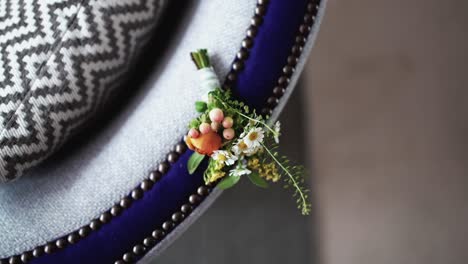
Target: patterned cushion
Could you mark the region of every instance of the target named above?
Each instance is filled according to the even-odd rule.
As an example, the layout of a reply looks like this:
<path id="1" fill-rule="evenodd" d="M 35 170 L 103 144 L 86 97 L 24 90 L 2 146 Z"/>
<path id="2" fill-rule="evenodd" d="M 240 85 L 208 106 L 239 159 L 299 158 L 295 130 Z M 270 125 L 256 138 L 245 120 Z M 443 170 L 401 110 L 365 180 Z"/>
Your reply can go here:
<path id="1" fill-rule="evenodd" d="M 0 182 L 10 181 L 22 175 L 28 169 L 38 164 L 56 150 L 96 114 L 125 77 L 130 65 L 135 62 L 139 51 L 154 27 L 165 0 L 47 0 L 35 1 L 5 0 L 0 2 L 0 173 Z"/>

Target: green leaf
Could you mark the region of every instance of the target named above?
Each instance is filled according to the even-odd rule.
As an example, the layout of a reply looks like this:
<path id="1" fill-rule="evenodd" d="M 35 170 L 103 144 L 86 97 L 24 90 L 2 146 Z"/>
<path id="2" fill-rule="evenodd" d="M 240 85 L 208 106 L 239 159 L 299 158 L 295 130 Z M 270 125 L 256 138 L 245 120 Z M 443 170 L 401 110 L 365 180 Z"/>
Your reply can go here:
<path id="1" fill-rule="evenodd" d="M 198 119 L 194 119 L 190 122 L 189 127 L 190 128 L 194 128 L 198 129 L 201 123 Z"/>
<path id="2" fill-rule="evenodd" d="M 189 172 L 189 174 L 193 174 L 198 167 L 201 163 L 205 157 L 205 155 L 200 154 L 196 152 L 194 152 L 189 159 L 187 163 L 187 167 Z"/>
<path id="3" fill-rule="evenodd" d="M 209 119 L 207 114 L 206 113 L 202 114 L 199 118 L 199 119 L 201 123 L 206 122 L 208 122 Z"/>
<path id="4" fill-rule="evenodd" d="M 195 101 L 195 105 L 196 111 L 201 113 L 205 112 L 207 108 L 207 104 L 205 102 L 201 101 L 197 101 L 196 103 Z"/>
<path id="5" fill-rule="evenodd" d="M 261 178 L 258 173 L 254 172 L 253 172 L 249 174 L 248 177 L 252 183 L 258 186 L 259 187 L 264 188 L 268 188 L 269 186 L 265 179 Z"/>
<path id="6" fill-rule="evenodd" d="M 234 186 L 240 179 L 240 177 L 238 176 L 229 176 L 225 178 L 217 185 L 220 189 L 221 189 L 225 190 L 230 188 Z"/>

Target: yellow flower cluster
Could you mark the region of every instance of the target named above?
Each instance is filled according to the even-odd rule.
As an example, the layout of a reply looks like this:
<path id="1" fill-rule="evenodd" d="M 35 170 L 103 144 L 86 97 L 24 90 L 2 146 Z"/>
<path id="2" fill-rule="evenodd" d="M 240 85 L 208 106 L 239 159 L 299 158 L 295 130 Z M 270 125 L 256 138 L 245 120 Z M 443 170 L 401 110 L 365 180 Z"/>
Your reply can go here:
<path id="1" fill-rule="evenodd" d="M 260 163 L 260 160 L 257 158 L 252 158 L 248 160 L 248 168 L 252 170 L 257 171 L 260 176 L 260 177 L 264 178 L 273 182 L 277 182 L 280 178 L 280 173 L 279 175 L 278 169 L 275 163 Z"/>
<path id="2" fill-rule="evenodd" d="M 223 162 L 210 162 L 210 165 L 206 172 L 207 179 L 208 183 L 211 183 L 216 181 L 219 179 L 223 178 L 226 174 L 223 170 L 224 164 Z"/>
<path id="3" fill-rule="evenodd" d="M 260 167 L 260 163 L 258 158 L 253 158 L 249 159 L 247 164 L 249 169 L 251 169 L 257 171 L 258 171 Z"/>

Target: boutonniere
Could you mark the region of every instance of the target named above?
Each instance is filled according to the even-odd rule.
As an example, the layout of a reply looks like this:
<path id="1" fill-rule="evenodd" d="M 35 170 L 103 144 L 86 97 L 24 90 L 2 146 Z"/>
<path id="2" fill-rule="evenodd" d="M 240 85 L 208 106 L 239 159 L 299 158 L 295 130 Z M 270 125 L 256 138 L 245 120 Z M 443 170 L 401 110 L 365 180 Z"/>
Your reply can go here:
<path id="1" fill-rule="evenodd" d="M 204 99 L 195 103 L 196 111 L 200 113 L 199 117 L 191 121 L 189 125 L 189 131 L 185 138 L 186 145 L 194 152 L 188 161 L 187 168 L 192 175 L 204 159 L 209 158 L 208 166 L 204 174 L 204 181 L 208 184 L 216 182 L 218 187 L 222 189 L 227 189 L 235 185 L 243 178 L 247 178 L 254 184 L 262 188 L 268 188 L 269 182 L 276 183 L 283 179 L 285 188 L 293 189 L 293 196 L 296 200 L 298 208 L 305 215 L 309 214 L 311 206 L 308 200 L 308 191 L 304 186 L 304 170 L 302 166 L 292 165 L 288 158 L 279 154 L 277 150 L 281 133 L 280 128 L 280 122 L 271 123 L 268 118 L 258 114 L 244 103 L 233 98 L 232 93 L 221 89 L 220 82 L 211 65 L 207 50 L 202 49 L 190 54 L 200 74 L 200 84 L 205 91 Z"/>

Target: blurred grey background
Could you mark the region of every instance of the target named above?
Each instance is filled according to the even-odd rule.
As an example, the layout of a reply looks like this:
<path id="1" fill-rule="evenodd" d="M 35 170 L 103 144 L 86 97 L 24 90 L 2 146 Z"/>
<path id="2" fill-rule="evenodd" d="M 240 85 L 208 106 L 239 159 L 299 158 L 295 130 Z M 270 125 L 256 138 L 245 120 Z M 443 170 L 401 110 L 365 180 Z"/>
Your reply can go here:
<path id="1" fill-rule="evenodd" d="M 211 209 L 158 259 L 158 263 L 257 263 L 391 264 L 398 263 L 453 264 L 466 263 L 468 259 L 468 24 L 468 1 L 464 0 L 393 0 L 330 0 L 324 22 L 301 83 L 281 119 L 285 128 L 283 140 L 284 151 L 295 160 L 307 163 L 311 176 L 313 215 L 307 218 L 299 215 L 289 195 L 278 188 L 260 191 L 246 182 L 224 193 Z"/>
<path id="2" fill-rule="evenodd" d="M 322 263 L 343 263 L 352 264 L 391 263 L 460 264 L 468 262 L 468 21 L 468 1 L 461 0 L 377 1 L 365 0 L 357 1 L 331 1 L 315 48 L 310 59 L 309 70 L 305 75 L 308 86 L 306 93 L 309 130 L 312 134 L 311 148 L 314 159 L 314 188 L 317 193 L 319 232 L 319 245 Z"/>

